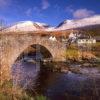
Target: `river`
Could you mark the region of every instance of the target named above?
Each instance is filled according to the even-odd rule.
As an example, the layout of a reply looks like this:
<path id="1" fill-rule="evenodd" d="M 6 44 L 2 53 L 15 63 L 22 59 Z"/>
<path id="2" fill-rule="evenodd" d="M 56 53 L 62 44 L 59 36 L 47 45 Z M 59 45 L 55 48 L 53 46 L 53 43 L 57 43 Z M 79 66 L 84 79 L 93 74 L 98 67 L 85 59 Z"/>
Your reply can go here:
<path id="1" fill-rule="evenodd" d="M 92 70 L 93 74 L 94 75 L 81 74 L 77 74 L 73 73 L 70 71 L 67 73 L 49 72 L 51 71 L 46 70 L 44 66 L 49 66 L 47 65 L 49 64 L 45 65 L 38 63 L 40 62 L 34 63 L 28 61 L 20 60 L 15 63 L 12 68 L 13 79 L 13 83 L 15 86 L 18 85 L 22 87 L 24 89 L 29 93 L 34 96 L 36 94 L 41 94 L 47 97 L 48 100 L 100 100 L 99 96 L 100 94 L 100 75 L 98 71 L 94 68 L 90 69 L 92 68 L 86 68 L 82 70 L 88 73 Z"/>

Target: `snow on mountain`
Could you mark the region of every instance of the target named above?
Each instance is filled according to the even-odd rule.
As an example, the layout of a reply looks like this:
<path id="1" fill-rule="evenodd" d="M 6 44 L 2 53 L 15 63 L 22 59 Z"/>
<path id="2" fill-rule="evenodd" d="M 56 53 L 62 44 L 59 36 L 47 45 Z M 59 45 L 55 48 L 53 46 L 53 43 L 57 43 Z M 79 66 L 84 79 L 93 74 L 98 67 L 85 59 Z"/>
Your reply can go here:
<path id="1" fill-rule="evenodd" d="M 46 28 L 51 27 L 49 25 L 44 23 L 34 22 L 35 23 L 40 26 Z"/>
<path id="2" fill-rule="evenodd" d="M 26 31 L 24 32 L 31 31 L 57 31 L 71 29 L 80 28 L 89 26 L 94 25 L 100 25 L 100 15 L 95 15 L 97 16 L 94 16 L 86 18 L 75 20 L 66 20 L 60 24 L 56 27 L 51 27 L 48 25 L 44 23 L 35 22 L 29 21 L 23 21 L 16 23 L 15 24 L 8 27 L 4 29 L 4 31 L 11 32 L 12 32 L 16 31 L 14 32 L 19 31 L 17 32 L 22 31 Z"/>
<path id="3" fill-rule="evenodd" d="M 98 15 L 90 17 L 77 20 L 67 20 L 63 22 L 56 27 L 56 30 L 64 30 L 78 28 L 87 26 L 96 25 L 100 25 L 100 16 Z"/>
<path id="4" fill-rule="evenodd" d="M 5 29 L 5 31 L 10 31 L 8 32 L 17 31 L 35 31 L 44 30 L 50 26 L 44 23 L 35 22 L 29 21 L 21 21 L 23 22 L 19 22 Z"/>
<path id="5" fill-rule="evenodd" d="M 56 31 L 55 27 L 49 27 L 44 30 L 46 31 Z"/>

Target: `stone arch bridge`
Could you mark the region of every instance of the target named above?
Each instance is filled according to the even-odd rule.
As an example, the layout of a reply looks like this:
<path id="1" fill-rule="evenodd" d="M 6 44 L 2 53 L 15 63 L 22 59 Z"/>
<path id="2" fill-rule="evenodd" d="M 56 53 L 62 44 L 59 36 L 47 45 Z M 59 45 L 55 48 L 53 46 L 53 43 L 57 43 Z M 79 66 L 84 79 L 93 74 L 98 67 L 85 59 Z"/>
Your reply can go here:
<path id="1" fill-rule="evenodd" d="M 64 53 L 66 49 L 65 44 L 58 41 L 51 41 L 50 42 L 49 37 L 45 36 L 46 37 L 42 37 L 39 35 L 35 35 L 31 33 L 18 34 L 10 33 L 8 34 L 0 34 L 0 78 L 2 78 L 2 80 L 8 78 L 6 79 L 10 79 L 8 77 L 12 76 L 11 75 L 11 68 L 14 63 L 19 56 L 28 48 L 31 46 L 34 46 L 34 44 L 37 45 L 37 44 L 43 47 L 49 51 L 51 53 L 53 60 L 60 61 L 64 61 L 65 59 L 65 53 Z"/>

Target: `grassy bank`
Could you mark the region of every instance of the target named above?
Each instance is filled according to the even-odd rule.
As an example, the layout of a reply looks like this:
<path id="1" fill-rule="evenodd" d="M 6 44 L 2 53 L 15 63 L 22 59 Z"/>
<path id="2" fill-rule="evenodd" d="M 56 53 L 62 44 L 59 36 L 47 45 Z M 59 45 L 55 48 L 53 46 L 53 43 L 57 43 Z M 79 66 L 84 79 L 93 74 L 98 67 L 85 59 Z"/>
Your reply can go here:
<path id="1" fill-rule="evenodd" d="M 83 50 L 76 45 L 74 44 L 70 45 L 67 49 L 65 53 L 66 60 L 76 60 L 76 61 L 81 59 L 82 60 L 86 59 L 84 60 L 88 59 L 86 60 L 91 60 L 92 58 L 95 59 L 96 57 L 100 58 L 100 52 L 99 54 L 100 48 L 100 42 L 96 42 L 98 43 L 92 45 L 92 44 L 88 46 L 90 46 L 90 50 L 86 49 L 88 50 Z"/>
<path id="2" fill-rule="evenodd" d="M 34 97 L 26 93 L 25 91 L 18 87 L 14 87 L 12 83 L 12 81 L 6 81 L 1 85 L 0 86 L 0 100 L 46 100 L 46 97 L 45 96 L 36 94 Z"/>
<path id="3" fill-rule="evenodd" d="M 92 50 L 93 54 L 100 58 L 100 42 L 96 42 L 98 43 L 92 45 Z"/>

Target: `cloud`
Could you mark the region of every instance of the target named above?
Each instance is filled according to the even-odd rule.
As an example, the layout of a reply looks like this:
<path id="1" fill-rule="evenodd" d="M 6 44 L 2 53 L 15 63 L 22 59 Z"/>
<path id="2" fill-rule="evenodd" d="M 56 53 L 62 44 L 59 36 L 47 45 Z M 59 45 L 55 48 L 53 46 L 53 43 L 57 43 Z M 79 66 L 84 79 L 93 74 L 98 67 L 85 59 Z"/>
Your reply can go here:
<path id="1" fill-rule="evenodd" d="M 24 13 L 26 16 L 31 17 L 33 16 L 44 17 L 43 12 L 42 14 L 43 8 L 42 10 L 40 5 L 40 7 L 36 6 L 32 7 L 34 8 L 28 8 Z"/>
<path id="2" fill-rule="evenodd" d="M 42 0 L 41 6 L 35 6 L 32 8 L 27 9 L 25 12 L 25 13 L 28 17 L 33 15 L 31 14 L 34 13 L 37 15 L 42 15 L 42 11 L 47 9 L 50 5 L 48 1 L 49 0 Z"/>
<path id="3" fill-rule="evenodd" d="M 34 12 L 39 13 L 41 12 L 41 9 L 37 6 L 36 5 L 33 9 Z"/>
<path id="4" fill-rule="evenodd" d="M 47 9 L 50 5 L 51 4 L 47 1 L 49 0 L 42 0 L 42 10 L 43 10 Z"/>
<path id="5" fill-rule="evenodd" d="M 95 12 L 91 10 L 85 9 L 79 9 L 74 12 L 73 13 L 73 17 L 76 18 L 83 18 L 91 16 L 95 14 Z"/>
<path id="6" fill-rule="evenodd" d="M 41 5 L 42 6 L 35 6 L 32 8 L 27 9 L 25 12 L 25 13 L 28 17 L 33 15 L 31 14 L 34 13 L 36 14 L 34 15 L 43 16 L 42 11 L 47 9 L 50 5 L 51 4 L 47 1 L 49 0 L 42 0 Z"/>
<path id="7" fill-rule="evenodd" d="M 11 0 L 0 0 L 0 8 L 4 8 L 8 6 L 11 2 Z"/>
<path id="8" fill-rule="evenodd" d="M 37 6 L 32 7 L 34 8 L 28 8 L 25 12 L 25 14 L 29 17 L 33 16 L 33 13 L 35 13 L 35 15 L 39 14 L 37 15 L 41 14 L 41 12 L 42 10 Z"/>
<path id="9" fill-rule="evenodd" d="M 44 15 L 43 15 L 41 7 L 35 6 L 34 8 L 33 6 L 33 11 L 35 15 L 36 16 L 40 17 L 44 17 Z"/>
<path id="10" fill-rule="evenodd" d="M 27 16 L 31 16 L 32 12 L 32 9 L 30 8 L 28 9 L 27 9 L 25 13 Z"/>
<path id="11" fill-rule="evenodd" d="M 69 7 L 68 5 L 65 9 L 66 12 L 73 13 L 74 11 L 73 6 L 71 4 Z"/>

